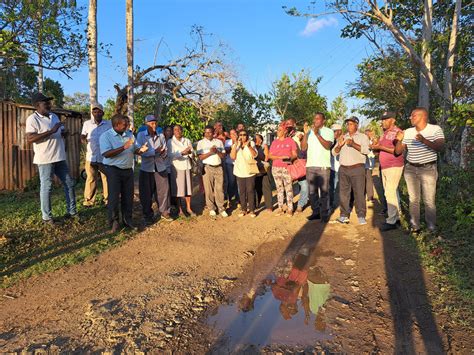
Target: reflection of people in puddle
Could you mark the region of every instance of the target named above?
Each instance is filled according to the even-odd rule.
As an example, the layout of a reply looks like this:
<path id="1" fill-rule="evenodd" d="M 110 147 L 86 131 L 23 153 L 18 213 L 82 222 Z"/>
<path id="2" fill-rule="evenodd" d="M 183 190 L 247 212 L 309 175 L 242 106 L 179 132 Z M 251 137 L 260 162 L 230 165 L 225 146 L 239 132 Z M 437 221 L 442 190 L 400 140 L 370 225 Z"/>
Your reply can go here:
<path id="1" fill-rule="evenodd" d="M 271 286 L 272 292 L 275 298 L 281 301 L 279 309 L 283 319 L 288 320 L 298 313 L 298 307 L 297 303 L 298 299 L 302 297 L 303 290 L 303 286 L 306 285 L 308 276 L 308 258 L 307 252 L 297 254 L 291 268 L 291 270 L 287 277 L 278 276 Z"/>
<path id="2" fill-rule="evenodd" d="M 316 316 L 314 323 L 315 330 L 320 332 L 324 331 L 326 326 L 324 312 L 322 307 L 329 297 L 330 293 L 330 287 L 327 276 L 323 273 L 320 267 L 314 266 L 308 267 L 314 262 L 310 262 L 310 253 L 308 248 L 303 248 L 296 256 L 294 260 L 280 270 L 279 274 L 282 275 L 288 274 L 288 277 L 278 275 L 276 279 L 265 279 L 258 287 L 252 287 L 248 293 L 244 294 L 239 303 L 239 307 L 244 313 L 254 309 L 254 302 L 257 296 L 266 294 L 266 286 L 270 286 L 274 297 L 281 302 L 279 309 L 281 315 L 284 320 L 289 320 L 298 313 L 298 299 L 300 299 L 305 315 L 304 323 L 308 326 L 311 312 Z"/>
<path id="3" fill-rule="evenodd" d="M 325 321 L 324 313 L 322 308 L 329 297 L 330 293 L 330 287 L 327 276 L 322 271 L 320 267 L 314 266 L 309 268 L 307 284 L 305 285 L 303 290 L 302 301 L 305 312 L 305 324 L 308 324 L 310 317 L 310 310 L 316 317 L 314 325 L 316 331 L 324 331 L 326 326 Z"/>

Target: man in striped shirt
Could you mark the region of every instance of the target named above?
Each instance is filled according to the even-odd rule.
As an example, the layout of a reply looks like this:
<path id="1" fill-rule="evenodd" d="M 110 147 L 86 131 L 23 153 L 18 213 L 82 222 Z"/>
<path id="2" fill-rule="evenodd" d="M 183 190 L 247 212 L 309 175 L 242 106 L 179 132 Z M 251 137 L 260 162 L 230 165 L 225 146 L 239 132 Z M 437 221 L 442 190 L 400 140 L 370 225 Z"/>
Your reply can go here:
<path id="1" fill-rule="evenodd" d="M 436 205 L 435 201 L 436 191 L 436 183 L 438 175 L 437 168 L 437 153 L 444 149 L 445 139 L 443 131 L 439 126 L 428 123 L 428 112 L 425 108 L 419 107 L 412 111 L 410 119 L 413 127 L 397 134 L 395 148 L 395 154 L 400 156 L 405 150 L 407 151 L 404 177 L 406 181 L 409 195 L 409 204 L 411 228 L 412 232 L 416 233 L 420 231 L 420 203 L 422 194 L 425 207 L 425 220 L 429 231 L 435 231 L 436 227 Z"/>

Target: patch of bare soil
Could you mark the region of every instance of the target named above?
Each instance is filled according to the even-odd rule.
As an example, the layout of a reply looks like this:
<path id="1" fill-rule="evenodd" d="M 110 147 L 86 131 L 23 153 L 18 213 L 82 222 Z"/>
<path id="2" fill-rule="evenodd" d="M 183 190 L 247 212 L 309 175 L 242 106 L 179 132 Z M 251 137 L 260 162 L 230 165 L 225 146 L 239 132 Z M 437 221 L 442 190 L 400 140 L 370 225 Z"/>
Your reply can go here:
<path id="1" fill-rule="evenodd" d="M 397 238 L 407 238 L 400 231 L 393 231 L 382 235 L 370 221 L 382 222 L 370 208 L 368 225 L 359 227 L 354 219 L 350 225 L 323 224 L 319 221 L 307 222 L 308 211 L 290 218 L 263 212 L 256 218 L 231 216 L 214 220 L 205 215 L 190 219 L 158 224 L 141 233 L 124 245 L 85 263 L 30 279 L 3 291 L 0 301 L 0 352 L 42 349 L 52 352 L 87 351 L 157 351 L 166 349 L 197 353 L 212 352 L 220 353 L 246 351 L 250 352 L 321 351 L 360 353 L 470 353 L 473 346 L 468 330 L 449 327 L 447 315 L 438 313 L 430 307 L 430 292 L 437 292 L 424 271 L 417 256 L 408 252 L 397 242 Z M 303 287 L 304 276 L 314 284 L 330 284 L 330 295 L 315 306 L 315 295 Z M 243 333 L 238 326 L 243 314 L 250 323 L 249 331 Z M 290 276 L 296 264 L 298 271 L 298 291 Z M 249 342 L 249 335 L 258 336 L 258 343 Z M 267 323 L 256 323 L 259 316 Z"/>

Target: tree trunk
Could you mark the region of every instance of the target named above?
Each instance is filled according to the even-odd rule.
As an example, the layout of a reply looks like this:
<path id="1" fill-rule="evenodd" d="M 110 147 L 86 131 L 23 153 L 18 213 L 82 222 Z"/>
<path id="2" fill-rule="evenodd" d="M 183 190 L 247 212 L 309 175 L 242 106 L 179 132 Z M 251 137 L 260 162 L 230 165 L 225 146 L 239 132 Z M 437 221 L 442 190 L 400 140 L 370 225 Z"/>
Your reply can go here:
<path id="1" fill-rule="evenodd" d="M 444 102 L 443 106 L 447 112 L 451 109 L 452 103 L 452 79 L 456 45 L 458 30 L 458 20 L 460 15 L 462 2 L 461 0 L 456 0 L 455 8 L 453 16 L 452 25 L 448 47 L 448 52 L 446 58 L 446 64 L 444 76 L 444 85 L 443 96 Z"/>
<path id="2" fill-rule="evenodd" d="M 90 103 L 91 107 L 93 104 L 98 102 L 98 93 L 97 95 L 98 87 L 97 58 L 97 0 L 89 0 L 88 25 L 88 59 L 89 71 Z"/>
<path id="3" fill-rule="evenodd" d="M 127 62 L 128 84 L 127 103 L 128 101 L 128 115 L 130 120 L 132 131 L 134 127 L 134 90 L 133 79 L 134 75 L 133 68 L 133 51 L 134 47 L 133 38 L 133 0 L 126 0 L 126 31 L 127 53 Z"/>
<path id="4" fill-rule="evenodd" d="M 44 88 L 44 80 L 42 62 L 42 49 L 41 44 L 38 49 L 38 73 L 37 78 L 38 90 L 39 92 L 43 92 Z"/>
<path id="5" fill-rule="evenodd" d="M 428 71 L 431 71 L 431 51 L 430 46 L 432 35 L 432 0 L 425 0 L 424 3 L 423 30 L 422 28 L 422 59 Z M 424 73 L 420 70 L 418 101 L 418 106 L 425 107 L 428 111 L 430 107 L 430 86 L 427 78 Z"/>

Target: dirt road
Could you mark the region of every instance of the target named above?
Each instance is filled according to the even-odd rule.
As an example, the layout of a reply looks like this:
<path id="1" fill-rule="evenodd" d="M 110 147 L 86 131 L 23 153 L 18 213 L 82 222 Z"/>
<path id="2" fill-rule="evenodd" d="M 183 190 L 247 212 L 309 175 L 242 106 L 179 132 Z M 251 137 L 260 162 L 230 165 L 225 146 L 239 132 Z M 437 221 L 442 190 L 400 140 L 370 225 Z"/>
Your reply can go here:
<path id="1" fill-rule="evenodd" d="M 348 226 L 307 221 L 308 210 L 291 218 L 264 213 L 254 219 L 247 217 L 239 218 L 235 213 L 226 219 L 213 220 L 206 215 L 191 219 L 159 224 L 141 233 L 124 245 L 85 263 L 33 278 L 2 291 L 0 302 L 0 352 L 43 349 L 54 353 L 60 351 L 147 351 L 169 349 L 202 353 L 209 351 L 219 353 L 243 351 L 325 350 L 352 353 L 470 353 L 473 346 L 468 330 L 450 327 L 447 314 L 439 314 L 430 306 L 430 293 L 439 291 L 430 283 L 430 277 L 424 272 L 416 255 L 407 251 L 397 239 L 408 237 L 398 230 L 381 235 L 375 225 L 382 220 L 370 206 L 368 214 L 369 225 L 359 227 L 354 219 Z"/>

